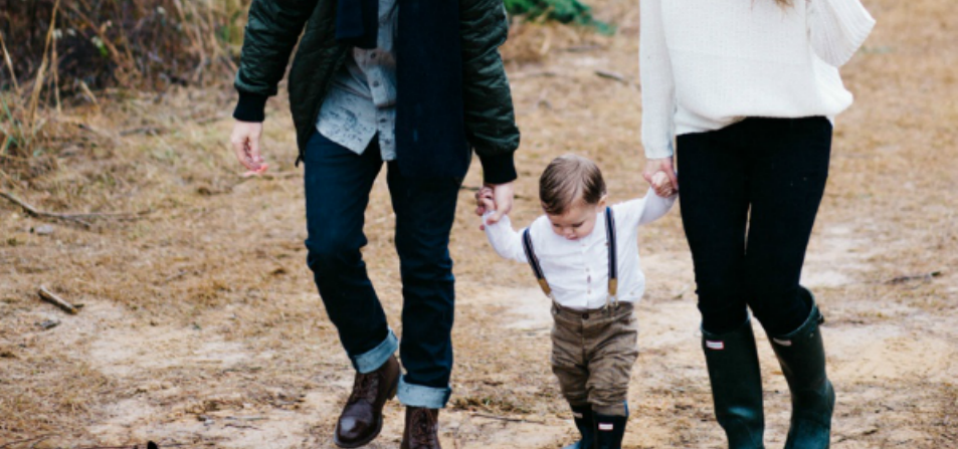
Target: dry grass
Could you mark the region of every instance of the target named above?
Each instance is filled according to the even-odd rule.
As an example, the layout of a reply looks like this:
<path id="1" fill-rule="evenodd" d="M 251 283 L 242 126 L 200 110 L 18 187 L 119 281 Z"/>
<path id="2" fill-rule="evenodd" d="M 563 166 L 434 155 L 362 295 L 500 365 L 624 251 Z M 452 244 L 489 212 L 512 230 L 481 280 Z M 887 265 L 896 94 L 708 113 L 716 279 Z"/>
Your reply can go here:
<path id="1" fill-rule="evenodd" d="M 0 183 L 41 209 L 59 212 L 152 211 L 145 218 L 132 222 L 99 221 L 91 231 L 56 222 L 51 236 L 30 231 L 45 223 L 4 202 L 0 207 L 0 443 L 51 433 L 38 447 L 142 443 L 143 438 L 230 447 L 328 447 L 328 434 L 350 381 L 348 366 L 305 267 L 302 193 L 285 99 L 271 100 L 265 148 L 273 176 L 244 181 L 226 145 L 233 92 L 172 88 L 161 95 L 111 91 L 99 95 L 99 104 L 68 108 L 55 122 L 58 139 L 49 152 L 60 169 Z M 865 1 L 880 23 L 864 51 L 842 72 L 858 103 L 838 121 L 831 177 L 807 264 L 828 318 L 830 369 L 842 395 L 836 421 L 836 447 L 949 447 L 955 443 L 956 305 L 958 298 L 958 182 L 956 49 L 950 30 L 958 26 L 947 1 Z M 596 70 L 619 73 L 637 82 L 637 7 L 612 0 L 595 2 L 596 17 L 618 24 L 619 34 L 610 38 L 550 26 L 523 24 L 505 49 L 524 144 L 517 156 L 520 174 L 514 220 L 523 224 L 538 215 L 534 189 L 540 169 L 553 157 L 571 150 L 596 159 L 604 170 L 614 202 L 642 194 L 639 90 L 633 85 L 595 76 Z M 526 267 L 502 262 L 490 251 L 471 214 L 471 191 L 463 190 L 451 246 L 459 282 L 455 337 L 454 399 L 444 421 L 448 447 L 557 446 L 572 428 L 548 367 L 548 327 L 514 328 L 515 304 L 521 298 L 540 299 Z M 677 212 L 643 232 L 642 252 L 651 286 L 641 312 L 643 353 L 636 367 L 631 398 L 634 414 L 626 447 L 720 447 L 721 435 L 713 423 L 705 375 L 692 330 L 696 324 L 690 266 Z M 392 244 L 392 214 L 384 181 L 374 185 L 365 228 L 371 241 L 364 254 L 392 325 L 401 333 L 398 266 Z M 762 347 L 771 440 L 781 442 L 787 420 L 787 392 L 767 347 Z M 68 317 L 35 298 L 41 284 L 86 307 L 77 317 Z M 392 404 L 380 447 L 396 447 L 402 409 Z M 483 419 L 474 412 L 525 419 L 526 424 Z M 937 272 L 942 275 L 894 284 L 892 278 Z M 35 323 L 53 318 L 62 324 L 45 332 Z M 476 166 L 465 181 L 467 188 L 480 185 Z M 230 421 L 238 416 L 267 417 L 265 421 Z M 212 417 L 216 424 L 198 422 L 200 414 Z"/>

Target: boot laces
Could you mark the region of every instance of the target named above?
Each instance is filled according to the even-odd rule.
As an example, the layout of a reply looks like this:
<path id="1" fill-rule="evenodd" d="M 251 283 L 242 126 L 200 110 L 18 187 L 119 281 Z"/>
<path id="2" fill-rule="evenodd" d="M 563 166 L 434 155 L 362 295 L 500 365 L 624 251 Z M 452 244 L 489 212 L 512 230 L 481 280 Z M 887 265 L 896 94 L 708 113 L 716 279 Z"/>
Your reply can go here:
<path id="1" fill-rule="evenodd" d="M 354 382 L 353 390 L 348 400 L 349 403 L 354 403 L 362 399 L 366 400 L 370 403 L 375 403 L 378 393 L 379 377 L 377 372 L 365 374 L 357 373 Z"/>

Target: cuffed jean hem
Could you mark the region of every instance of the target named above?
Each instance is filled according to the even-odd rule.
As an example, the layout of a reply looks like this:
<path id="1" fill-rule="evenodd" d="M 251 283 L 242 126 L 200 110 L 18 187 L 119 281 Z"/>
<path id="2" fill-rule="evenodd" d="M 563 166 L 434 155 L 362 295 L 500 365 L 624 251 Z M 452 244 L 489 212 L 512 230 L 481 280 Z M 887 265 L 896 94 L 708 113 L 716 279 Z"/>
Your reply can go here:
<path id="1" fill-rule="evenodd" d="M 386 339 L 374 348 L 364 353 L 351 358 L 354 368 L 360 373 L 367 374 L 376 370 L 382 366 L 396 351 L 399 345 L 398 338 L 390 328 Z"/>
<path id="2" fill-rule="evenodd" d="M 420 407 L 432 409 L 439 409 L 444 408 L 449 399 L 452 391 L 450 387 L 442 388 L 429 387 L 406 383 L 404 376 L 399 380 L 398 393 L 398 397 L 400 402 L 404 405 L 410 407 Z"/>

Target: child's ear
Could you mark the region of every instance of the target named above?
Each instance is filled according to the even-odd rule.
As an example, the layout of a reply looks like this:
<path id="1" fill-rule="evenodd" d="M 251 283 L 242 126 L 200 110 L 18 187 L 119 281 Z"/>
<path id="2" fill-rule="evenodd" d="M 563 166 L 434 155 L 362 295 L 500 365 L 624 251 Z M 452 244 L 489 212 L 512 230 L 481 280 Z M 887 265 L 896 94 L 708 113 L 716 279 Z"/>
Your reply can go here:
<path id="1" fill-rule="evenodd" d="M 597 207 L 602 208 L 606 207 L 608 195 L 606 194 L 604 194 L 600 199 L 598 203 L 597 202 Z"/>

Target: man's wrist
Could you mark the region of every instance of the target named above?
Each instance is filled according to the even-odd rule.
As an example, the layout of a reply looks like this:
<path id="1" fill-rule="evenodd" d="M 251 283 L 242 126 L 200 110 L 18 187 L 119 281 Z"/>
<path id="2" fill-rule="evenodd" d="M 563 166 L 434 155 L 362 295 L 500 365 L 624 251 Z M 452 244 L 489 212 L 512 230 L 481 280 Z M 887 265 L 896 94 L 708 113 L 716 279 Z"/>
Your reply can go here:
<path id="1" fill-rule="evenodd" d="M 237 120 L 247 122 L 263 122 L 265 119 L 265 106 L 268 96 L 241 91 L 239 91 L 239 100 L 232 116 Z"/>
<path id="2" fill-rule="evenodd" d="M 514 153 L 510 152 L 506 153 L 493 155 L 479 155 L 480 162 L 482 163 L 483 171 L 484 184 L 489 185 L 496 185 L 508 183 L 517 179 L 517 174 L 514 163 Z"/>

